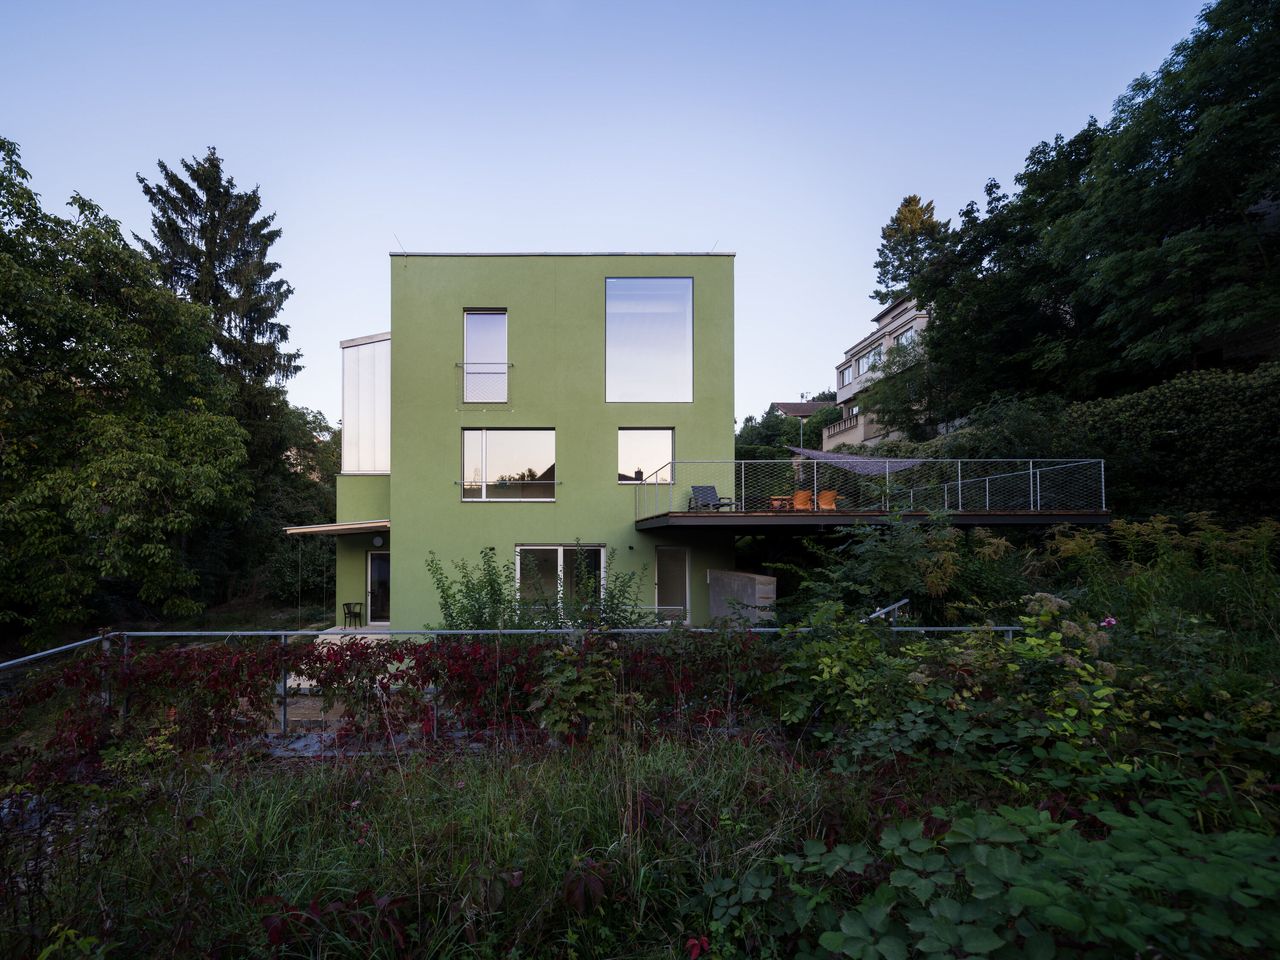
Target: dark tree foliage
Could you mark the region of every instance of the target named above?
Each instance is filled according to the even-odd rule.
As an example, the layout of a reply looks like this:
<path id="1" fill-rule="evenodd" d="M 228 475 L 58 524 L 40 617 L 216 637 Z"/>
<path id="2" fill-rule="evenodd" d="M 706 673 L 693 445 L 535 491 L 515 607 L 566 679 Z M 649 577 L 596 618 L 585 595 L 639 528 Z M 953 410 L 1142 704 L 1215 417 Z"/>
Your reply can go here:
<path id="1" fill-rule="evenodd" d="M 79 194 L 72 197 L 73 219 L 46 214 L 30 187 L 15 144 L 0 138 L 0 544 L 0 622 L 16 624 L 42 639 L 56 625 L 109 618 L 113 601 L 145 606 L 164 615 L 187 615 L 198 609 L 198 579 L 186 546 L 244 509 L 245 434 L 227 414 L 231 394 L 211 357 L 211 331 L 203 310 L 183 301 L 162 285 L 152 264 L 124 241 L 117 224 Z"/>
<path id="2" fill-rule="evenodd" d="M 790 459 L 793 455 L 787 447 L 800 446 L 803 432 L 803 446 L 810 448 L 821 448 L 823 427 L 840 419 L 842 415 L 838 407 L 820 410 L 805 421 L 802 432 L 800 419 L 784 415 L 771 405 L 761 417 L 746 416 L 735 437 L 735 458 L 749 460 Z M 811 401 L 835 403 L 835 392 L 828 389 L 808 397 Z"/>
<path id="3" fill-rule="evenodd" d="M 1199 26 L 1152 76 L 1142 76 L 1117 102 L 1114 117 L 1104 126 L 1092 121 L 1076 135 L 1042 143 L 1030 153 L 1013 197 L 989 182 L 985 209 L 971 203 L 933 249 L 909 290 L 933 312 L 925 347 L 947 387 L 936 422 L 964 415 L 997 394 L 1060 394 L 1072 400 L 1120 394 L 1161 382 L 1183 370 L 1256 361 L 1275 347 L 1280 305 L 1280 69 L 1280 0 L 1222 0 L 1202 13 Z"/>
<path id="4" fill-rule="evenodd" d="M 288 379 L 298 372 L 298 353 L 281 350 L 288 339 L 288 327 L 276 319 L 294 288 L 275 276 L 281 265 L 269 259 L 271 246 L 279 239 L 282 230 L 273 227 L 275 214 L 262 214 L 258 187 L 248 192 L 238 190 L 234 179 L 224 174 L 222 160 L 212 146 L 203 159 L 180 160 L 185 179 L 162 161 L 156 161 L 162 176 L 154 185 L 138 174 L 137 179 L 153 209 L 151 221 L 154 243 L 134 234 L 135 239 L 158 266 L 167 285 L 194 302 L 209 307 L 217 329 L 215 341 L 221 362 L 241 379 L 259 385 Z"/>
<path id="5" fill-rule="evenodd" d="M 881 456 L 957 458 L 1055 458 L 1096 457 L 1105 458 L 1109 509 L 1122 516 L 1177 515 L 1208 512 L 1228 521 L 1246 521 L 1264 517 L 1280 518 L 1280 429 L 1280 363 L 1271 362 L 1248 372 L 1225 370 L 1190 371 L 1146 389 L 1113 397 L 1070 403 L 1057 396 L 996 397 L 973 410 L 958 430 L 921 443 L 902 438 L 853 451 Z"/>
<path id="6" fill-rule="evenodd" d="M 244 520 L 215 530 L 191 548 L 203 573 L 209 599 L 227 599 L 279 591 L 279 570 L 287 558 L 296 558 L 297 544 L 285 541 L 281 527 L 333 518 L 332 476 L 322 477 L 304 464 L 314 461 L 330 430 L 315 414 L 290 407 L 282 384 L 299 370 L 298 353 L 284 350 L 289 328 L 277 318 L 293 287 L 275 275 L 281 266 L 270 259 L 270 248 L 282 234 L 271 214 L 263 214 L 258 188 L 242 192 L 225 172 L 216 150 L 210 147 L 204 159 L 181 160 L 182 175 L 159 160 L 160 179 L 154 184 L 139 175 L 138 180 L 152 207 L 152 240 L 135 237 L 157 265 L 168 286 L 211 311 L 217 357 L 233 391 L 232 412 L 248 435 L 250 505 Z"/>
<path id="7" fill-rule="evenodd" d="M 949 228 L 950 221 L 940 221 L 935 217 L 933 201 L 924 202 L 915 194 L 905 197 L 890 221 L 881 231 L 881 242 L 875 267 L 879 286 L 870 296 L 883 304 L 889 304 L 907 294 L 910 281 L 922 271 L 930 256 Z"/>

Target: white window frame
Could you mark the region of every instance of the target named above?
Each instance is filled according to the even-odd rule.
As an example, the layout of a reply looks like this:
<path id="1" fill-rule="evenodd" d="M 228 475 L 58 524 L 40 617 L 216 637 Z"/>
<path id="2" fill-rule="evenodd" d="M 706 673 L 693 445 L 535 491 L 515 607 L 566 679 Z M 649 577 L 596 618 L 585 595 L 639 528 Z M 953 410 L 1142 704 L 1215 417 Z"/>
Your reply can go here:
<path id="1" fill-rule="evenodd" d="M 464 310 L 463 318 L 463 361 L 462 365 L 463 379 L 462 390 L 463 402 L 467 404 L 506 404 L 510 401 L 509 377 L 510 363 L 506 361 L 473 361 L 469 359 L 468 320 L 470 316 L 500 315 L 504 318 L 503 329 L 503 336 L 505 351 L 509 359 L 509 320 L 508 311 L 504 308 L 472 308 Z M 502 378 L 502 400 L 471 399 L 468 395 L 469 375 L 469 367 L 473 364 L 485 364 L 502 367 L 500 374 Z M 487 375 L 497 376 L 500 371 L 491 371 Z"/>
<path id="2" fill-rule="evenodd" d="M 481 433 L 480 497 L 467 497 L 465 493 L 467 485 L 476 483 L 464 476 L 459 482 L 462 503 L 540 503 L 555 502 L 559 481 L 535 481 L 548 484 L 551 496 L 518 498 L 508 497 L 487 497 L 488 486 L 499 481 L 490 481 L 487 477 L 488 436 L 490 432 L 501 433 L 526 432 L 548 432 L 552 435 L 553 445 L 553 459 L 555 455 L 555 428 L 468 428 L 463 428 L 460 438 L 461 446 L 460 454 L 461 472 L 465 473 L 466 465 L 466 433 L 471 432 Z"/>
<path id="3" fill-rule="evenodd" d="M 846 386 L 852 383 L 854 373 L 852 364 L 840 369 L 840 379 L 839 386 Z"/>
<path id="4" fill-rule="evenodd" d="M 600 599 L 604 598 L 606 573 L 606 545 L 595 543 L 523 543 L 515 545 L 516 596 L 520 598 L 520 553 L 525 550 L 548 550 L 555 549 L 557 553 L 557 593 L 556 602 L 559 607 L 563 607 L 564 566 L 566 550 L 597 550 L 599 554 L 600 573 L 599 582 Z"/>
<path id="5" fill-rule="evenodd" d="M 883 358 L 883 353 L 882 346 L 878 345 L 866 353 L 857 358 L 857 375 L 862 376 L 869 372 L 879 365 Z"/>
<path id="6" fill-rule="evenodd" d="M 909 345 L 915 341 L 917 333 L 916 328 L 912 327 L 909 327 L 894 337 L 894 345 L 900 347 Z"/>

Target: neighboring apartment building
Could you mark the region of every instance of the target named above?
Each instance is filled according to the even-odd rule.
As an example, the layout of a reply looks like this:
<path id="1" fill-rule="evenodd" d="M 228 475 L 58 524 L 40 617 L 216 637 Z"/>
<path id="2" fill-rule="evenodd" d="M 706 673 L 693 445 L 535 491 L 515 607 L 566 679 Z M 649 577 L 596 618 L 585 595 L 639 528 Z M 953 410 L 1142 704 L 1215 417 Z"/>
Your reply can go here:
<path id="1" fill-rule="evenodd" d="M 910 344 L 927 325 L 929 315 L 910 298 L 902 298 L 887 306 L 872 319 L 877 328 L 847 350 L 836 368 L 837 402 L 844 414 L 842 419 L 824 427 L 822 450 L 830 450 L 841 444 L 873 444 L 889 437 L 887 431 L 861 410 L 859 399 L 865 390 L 879 375 L 878 368 L 886 352 L 892 347 Z"/>
<path id="2" fill-rule="evenodd" d="M 337 534 L 336 603 L 362 602 L 365 621 L 405 630 L 439 625 L 439 600 L 424 564 L 431 551 L 447 566 L 462 558 L 474 564 L 484 547 L 495 547 L 500 560 L 515 558 L 522 594 L 576 591 L 575 570 L 602 571 L 608 551 L 614 551 L 614 571 L 644 572 L 642 603 L 686 611 L 676 619 L 707 621 L 709 570 L 733 567 L 732 534 L 721 531 L 638 532 L 634 496 L 638 479 L 662 480 L 675 459 L 733 460 L 733 254 L 391 254 L 391 331 L 343 341 L 343 467 L 337 482 L 337 523 L 289 531 Z"/>

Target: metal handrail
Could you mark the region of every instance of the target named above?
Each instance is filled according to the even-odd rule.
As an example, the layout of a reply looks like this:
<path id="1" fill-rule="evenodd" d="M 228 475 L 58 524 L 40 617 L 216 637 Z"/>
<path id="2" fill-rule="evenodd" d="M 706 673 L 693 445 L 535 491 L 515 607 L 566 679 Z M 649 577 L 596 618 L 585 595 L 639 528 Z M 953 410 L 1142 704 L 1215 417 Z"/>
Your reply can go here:
<path id="1" fill-rule="evenodd" d="M 101 643 L 104 639 L 113 638 L 120 635 L 116 633 L 107 633 L 24 656 L 0 664 L 0 671 L 28 663 L 35 662 L 48 657 L 83 647 L 90 644 Z"/>
<path id="2" fill-rule="evenodd" d="M 892 604 L 877 610 L 860 619 L 858 623 L 866 623 L 871 620 L 885 616 L 886 614 L 890 615 L 892 621 L 896 623 L 897 610 L 909 604 L 909 599 L 905 598 Z"/>

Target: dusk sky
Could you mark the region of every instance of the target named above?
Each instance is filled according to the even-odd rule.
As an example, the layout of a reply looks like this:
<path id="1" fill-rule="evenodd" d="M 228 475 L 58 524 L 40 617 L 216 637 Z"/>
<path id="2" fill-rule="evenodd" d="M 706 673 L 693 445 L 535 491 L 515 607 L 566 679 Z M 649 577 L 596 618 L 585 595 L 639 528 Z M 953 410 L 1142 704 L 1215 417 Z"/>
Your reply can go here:
<path id="1" fill-rule="evenodd" d="M 340 418 L 340 340 L 389 328 L 389 251 L 736 251 L 736 409 L 738 418 L 831 386 L 841 352 L 869 331 L 879 230 L 905 194 L 919 193 L 950 218 L 994 176 L 1009 188 L 1031 147 L 1057 133 L 1074 134 L 1093 114 L 1104 120 L 1131 79 L 1155 68 L 1193 27 L 1200 0 L 1073 2 L 619 3 L 536 0 L 525 3 L 46 3 L 5 4 L 0 135 L 17 142 L 47 209 L 57 211 L 74 190 L 95 200 L 128 231 L 148 234 L 150 210 L 133 177 L 216 146 L 241 188 L 257 185 L 285 234 L 273 252 L 296 291 L 282 314 L 306 368 L 289 386 L 292 401 Z"/>

